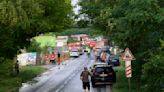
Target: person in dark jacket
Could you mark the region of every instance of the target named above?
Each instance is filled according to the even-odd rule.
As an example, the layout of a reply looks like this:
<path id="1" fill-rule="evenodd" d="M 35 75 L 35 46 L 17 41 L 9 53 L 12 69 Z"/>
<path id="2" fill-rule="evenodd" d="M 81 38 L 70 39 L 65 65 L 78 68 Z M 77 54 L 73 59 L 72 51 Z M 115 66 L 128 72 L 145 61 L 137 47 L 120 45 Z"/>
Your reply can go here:
<path id="1" fill-rule="evenodd" d="M 58 52 L 58 65 L 60 65 L 60 52 Z"/>
<path id="2" fill-rule="evenodd" d="M 86 92 L 86 88 L 88 88 L 88 92 L 90 92 L 90 85 L 89 76 L 92 74 L 88 71 L 87 67 L 84 67 L 84 72 L 83 70 L 80 76 L 81 81 L 82 80 L 84 92 Z"/>

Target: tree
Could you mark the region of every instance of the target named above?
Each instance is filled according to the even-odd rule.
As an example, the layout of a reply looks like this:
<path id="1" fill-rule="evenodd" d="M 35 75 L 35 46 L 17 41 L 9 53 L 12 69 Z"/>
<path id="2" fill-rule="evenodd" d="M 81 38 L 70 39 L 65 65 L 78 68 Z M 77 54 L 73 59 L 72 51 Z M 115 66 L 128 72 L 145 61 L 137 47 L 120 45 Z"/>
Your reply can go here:
<path id="1" fill-rule="evenodd" d="M 143 75 L 141 69 L 142 71 L 143 66 L 155 59 L 150 57 L 152 57 L 151 53 L 156 56 L 160 45 L 159 39 L 164 39 L 164 33 L 163 29 L 164 21 L 164 11 L 163 4 L 161 0 L 111 0 L 113 1 L 109 0 L 108 1 L 104 0 L 87 0 L 87 2 L 82 1 L 80 4 L 82 7 L 81 13 L 86 13 L 93 22 L 91 23 L 95 26 L 100 28 L 102 33 L 107 36 L 111 39 L 118 43 L 116 44 L 118 45 L 124 49 L 124 48 L 129 47 L 134 54 L 135 52 L 136 61 L 132 62 L 133 68 L 134 66 L 133 73 L 134 77 L 138 79 L 138 82 L 140 82 L 141 75 Z M 145 79 L 149 79 L 147 75 Z M 92 5 L 90 6 L 87 5 Z"/>
<path id="2" fill-rule="evenodd" d="M 144 92 L 162 92 L 163 88 L 164 80 L 164 78 L 160 76 L 164 76 L 164 67 L 163 69 L 164 63 L 164 56 L 163 58 L 164 54 L 164 41 L 161 40 L 161 47 L 159 48 L 157 53 L 152 53 L 152 57 L 148 60 L 151 60 L 143 66 L 143 76 L 142 74 L 143 85 L 142 90 L 143 88 Z"/>
<path id="3" fill-rule="evenodd" d="M 72 11 L 71 0 L 1 0 L 0 3 L 0 44 L 1 42 L 0 55 L 1 61 L 0 65 L 3 63 L 7 63 L 5 60 L 10 61 L 14 58 L 17 53 L 18 50 L 22 48 L 27 47 L 30 45 L 30 39 L 35 36 L 41 33 L 50 32 L 58 32 L 66 28 L 68 28 L 72 25 L 72 21 L 73 21 L 71 17 Z M 1 67 L 2 70 L 6 67 Z M 10 62 L 11 64 L 14 62 Z"/>

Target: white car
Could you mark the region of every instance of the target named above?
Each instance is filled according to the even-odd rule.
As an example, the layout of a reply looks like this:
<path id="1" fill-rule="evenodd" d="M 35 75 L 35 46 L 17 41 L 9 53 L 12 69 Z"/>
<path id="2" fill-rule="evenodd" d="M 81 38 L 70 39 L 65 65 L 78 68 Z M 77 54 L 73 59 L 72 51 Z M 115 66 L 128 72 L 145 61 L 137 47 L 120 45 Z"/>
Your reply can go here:
<path id="1" fill-rule="evenodd" d="M 70 52 L 70 56 L 72 57 L 76 57 L 80 56 L 80 51 L 79 53 L 78 49 L 72 49 Z"/>

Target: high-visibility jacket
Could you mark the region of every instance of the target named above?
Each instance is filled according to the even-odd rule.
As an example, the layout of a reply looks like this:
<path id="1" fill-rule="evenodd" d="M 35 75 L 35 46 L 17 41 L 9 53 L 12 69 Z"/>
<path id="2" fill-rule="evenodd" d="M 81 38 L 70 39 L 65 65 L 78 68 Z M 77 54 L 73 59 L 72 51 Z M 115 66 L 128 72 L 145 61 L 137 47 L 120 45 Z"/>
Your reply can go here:
<path id="1" fill-rule="evenodd" d="M 50 60 L 55 60 L 56 56 L 55 54 L 51 54 L 50 56 Z"/>
<path id="2" fill-rule="evenodd" d="M 87 48 L 87 52 L 90 53 L 90 48 Z"/>

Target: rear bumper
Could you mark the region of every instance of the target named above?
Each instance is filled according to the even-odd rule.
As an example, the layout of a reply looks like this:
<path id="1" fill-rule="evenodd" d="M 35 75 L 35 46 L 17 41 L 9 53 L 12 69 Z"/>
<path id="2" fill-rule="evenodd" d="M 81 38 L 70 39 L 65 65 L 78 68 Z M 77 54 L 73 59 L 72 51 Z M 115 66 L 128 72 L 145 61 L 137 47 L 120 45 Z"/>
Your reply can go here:
<path id="1" fill-rule="evenodd" d="M 105 84 L 106 85 L 110 85 L 114 83 L 110 82 L 95 82 L 95 85 L 104 85 Z"/>
<path id="2" fill-rule="evenodd" d="M 91 79 L 92 83 L 97 84 L 95 85 L 100 85 L 104 84 L 108 85 L 109 84 L 110 85 L 114 83 L 115 83 L 115 79 L 113 78 L 99 78 L 93 77 L 95 78 L 92 77 Z"/>
<path id="3" fill-rule="evenodd" d="M 70 54 L 70 56 L 74 57 L 74 56 L 78 57 L 80 55 L 78 54 Z"/>

